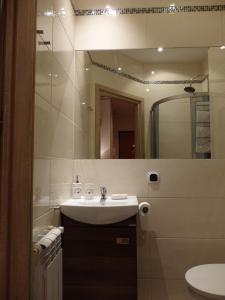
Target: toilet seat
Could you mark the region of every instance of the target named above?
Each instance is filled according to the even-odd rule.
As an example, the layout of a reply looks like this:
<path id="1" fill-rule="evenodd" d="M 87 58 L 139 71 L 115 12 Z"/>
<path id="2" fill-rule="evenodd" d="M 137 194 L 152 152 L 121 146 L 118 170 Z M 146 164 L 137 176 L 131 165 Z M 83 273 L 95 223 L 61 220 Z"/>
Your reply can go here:
<path id="1" fill-rule="evenodd" d="M 185 275 L 186 282 L 188 283 L 190 287 L 198 293 L 206 297 L 213 299 L 225 299 L 225 264 L 208 264 L 206 265 L 202 265 L 194 267 L 188 270 Z"/>

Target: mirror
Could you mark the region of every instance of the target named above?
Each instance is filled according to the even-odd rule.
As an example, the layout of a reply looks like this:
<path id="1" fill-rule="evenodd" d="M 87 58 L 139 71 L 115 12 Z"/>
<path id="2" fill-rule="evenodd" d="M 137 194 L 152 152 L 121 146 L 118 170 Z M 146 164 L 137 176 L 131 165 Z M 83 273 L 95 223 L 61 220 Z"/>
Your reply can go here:
<path id="1" fill-rule="evenodd" d="M 225 142 L 223 136 L 225 125 L 224 83 L 225 77 L 225 47 L 206 47 L 204 48 L 181 48 L 129 50 L 95 51 L 77 51 L 78 57 L 85 57 L 77 73 L 78 79 L 85 72 L 80 84 L 84 86 L 86 90 L 85 97 L 82 101 L 88 122 L 88 134 L 89 154 L 87 158 L 117 159 L 148 158 L 188 158 L 206 159 L 213 158 L 225 158 Z"/>

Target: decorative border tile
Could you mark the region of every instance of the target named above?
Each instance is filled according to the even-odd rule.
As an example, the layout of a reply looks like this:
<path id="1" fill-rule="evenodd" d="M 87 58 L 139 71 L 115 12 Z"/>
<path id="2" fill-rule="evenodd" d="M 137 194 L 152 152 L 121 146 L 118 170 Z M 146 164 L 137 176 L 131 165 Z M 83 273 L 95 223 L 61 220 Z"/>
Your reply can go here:
<path id="1" fill-rule="evenodd" d="M 189 80 L 184 80 L 158 81 L 149 81 L 143 80 L 128 74 L 117 70 L 112 68 L 106 65 L 93 61 L 92 58 L 91 59 L 91 63 L 95 66 L 110 72 L 125 78 L 145 85 L 155 84 L 153 85 L 164 84 L 188 84 L 192 82 L 193 83 L 202 83 L 207 77 L 207 75 L 205 75 L 204 74 L 203 79 Z M 89 57 L 91 57 L 90 54 L 89 53 Z"/>
<path id="2" fill-rule="evenodd" d="M 78 16 L 103 16 L 118 15 L 149 14 L 162 14 L 181 13 L 212 12 L 216 12 L 225 11 L 225 5 L 200 5 L 196 6 L 178 6 L 160 7 L 138 8 L 127 8 L 105 9 L 93 9 L 83 10 L 75 9 L 75 15 Z"/>
<path id="3" fill-rule="evenodd" d="M 94 61 L 92 61 L 92 65 L 93 65 L 105 70 L 118 75 L 137 82 L 140 83 L 144 84 L 144 81 L 140 79 L 128 74 L 121 71 L 119 71 L 108 66 Z"/>

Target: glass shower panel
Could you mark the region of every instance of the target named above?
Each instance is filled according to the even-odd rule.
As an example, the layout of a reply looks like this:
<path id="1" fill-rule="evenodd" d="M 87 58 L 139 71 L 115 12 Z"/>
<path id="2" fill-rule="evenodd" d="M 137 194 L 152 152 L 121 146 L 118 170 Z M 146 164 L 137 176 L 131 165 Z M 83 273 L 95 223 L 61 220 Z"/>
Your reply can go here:
<path id="1" fill-rule="evenodd" d="M 159 107 L 159 127 L 158 131 L 159 137 L 159 149 L 158 153 L 160 158 L 191 158 L 192 154 L 191 141 L 191 131 L 190 102 L 189 98 L 183 98 L 163 103 Z"/>
<path id="2" fill-rule="evenodd" d="M 155 103 L 151 111 L 151 131 L 152 135 L 151 140 L 151 158 L 163 158 L 167 159 L 174 158 L 178 159 L 203 158 L 211 158 L 210 147 L 211 142 L 210 137 L 210 117 L 209 96 L 205 93 L 198 93 L 198 95 L 191 95 L 185 94 L 162 99 Z"/>

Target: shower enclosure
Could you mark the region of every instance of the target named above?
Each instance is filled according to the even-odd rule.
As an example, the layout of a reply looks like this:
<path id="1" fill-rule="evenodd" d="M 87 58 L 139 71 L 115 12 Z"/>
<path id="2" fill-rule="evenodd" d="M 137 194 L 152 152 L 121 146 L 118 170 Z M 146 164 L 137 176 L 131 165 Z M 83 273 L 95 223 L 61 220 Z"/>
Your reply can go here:
<path id="1" fill-rule="evenodd" d="M 151 125 L 151 158 L 211 158 L 210 135 L 210 113 L 209 94 L 201 92 L 199 93 L 178 95 L 161 99 L 153 104 L 150 114 Z"/>

